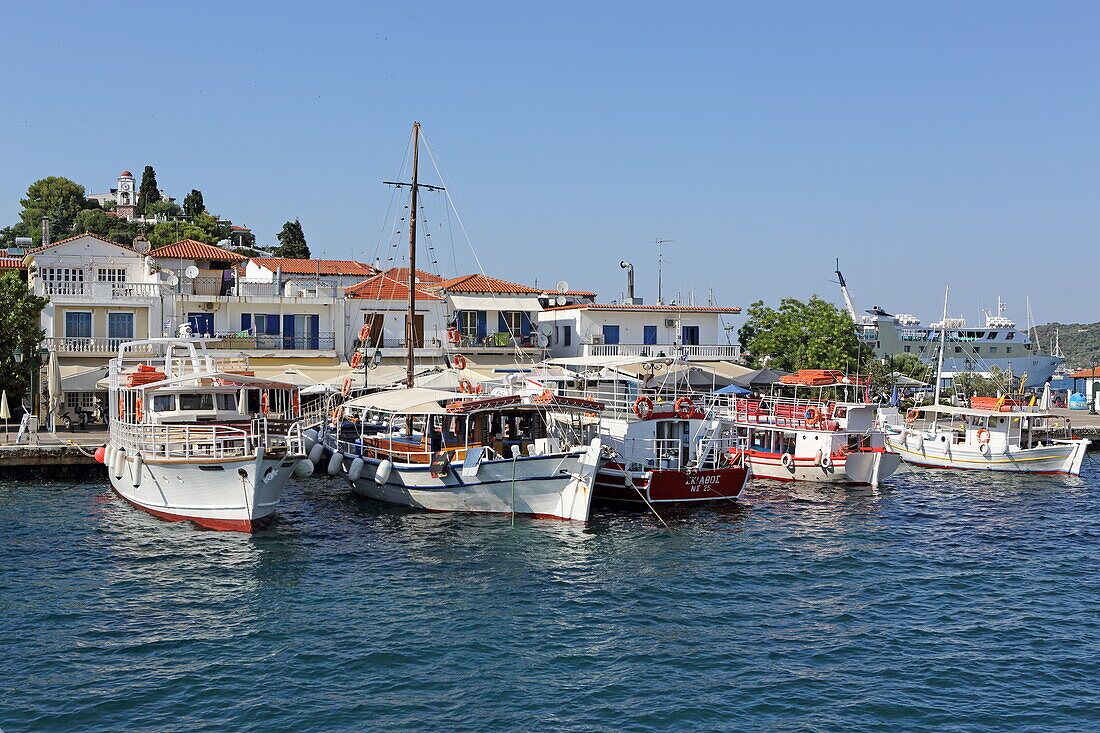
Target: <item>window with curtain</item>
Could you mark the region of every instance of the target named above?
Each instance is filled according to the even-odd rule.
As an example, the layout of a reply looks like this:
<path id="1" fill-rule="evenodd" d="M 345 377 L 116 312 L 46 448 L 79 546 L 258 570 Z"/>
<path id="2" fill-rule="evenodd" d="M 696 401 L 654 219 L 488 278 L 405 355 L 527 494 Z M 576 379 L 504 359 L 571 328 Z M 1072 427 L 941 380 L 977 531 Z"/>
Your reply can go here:
<path id="1" fill-rule="evenodd" d="M 108 312 L 108 338 L 112 339 L 127 340 L 132 340 L 134 337 L 134 314 L 131 312 Z"/>
<path id="2" fill-rule="evenodd" d="M 65 314 L 65 336 L 71 338 L 90 338 L 92 335 L 92 312 L 76 312 L 70 311 Z"/>

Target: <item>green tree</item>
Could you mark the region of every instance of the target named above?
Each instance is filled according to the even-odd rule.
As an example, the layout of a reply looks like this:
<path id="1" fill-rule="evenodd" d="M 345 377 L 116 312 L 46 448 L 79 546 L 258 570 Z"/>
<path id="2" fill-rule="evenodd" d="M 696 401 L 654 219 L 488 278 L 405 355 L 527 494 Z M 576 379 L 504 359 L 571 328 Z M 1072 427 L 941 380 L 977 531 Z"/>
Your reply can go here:
<path id="1" fill-rule="evenodd" d="M 140 184 L 137 205 L 137 210 L 144 213 L 149 205 L 160 200 L 161 197 L 157 183 L 155 171 L 151 165 L 147 165 L 144 169 Z"/>
<path id="2" fill-rule="evenodd" d="M 110 215 L 99 209 L 87 209 L 78 214 L 72 228 L 72 234 L 77 235 L 87 232 L 97 235 L 118 243 L 129 246 L 142 230 L 140 225 L 129 222 L 124 218 Z"/>
<path id="3" fill-rule="evenodd" d="M 26 394 L 30 385 L 29 377 L 32 369 L 37 366 L 38 354 L 45 332 L 40 326 L 41 312 L 49 302 L 48 298 L 35 296 L 15 272 L 10 272 L 0 277 L 0 389 L 6 389 L 9 397 L 14 401 Z M 16 363 L 14 353 L 17 348 L 24 353 L 24 363 Z"/>
<path id="4" fill-rule="evenodd" d="M 188 217 L 194 217 L 205 212 L 205 207 L 201 191 L 192 189 L 190 193 L 185 196 L 183 206 L 184 214 Z"/>
<path id="5" fill-rule="evenodd" d="M 0 248 L 15 247 L 15 238 L 31 236 L 31 233 L 23 221 L 10 226 L 0 229 Z"/>
<path id="6" fill-rule="evenodd" d="M 155 225 L 146 235 L 154 246 L 161 246 L 185 239 L 191 239 L 213 245 L 230 237 L 230 230 L 228 226 L 219 223 L 215 216 L 208 214 L 200 214 L 190 221 L 180 219 Z"/>
<path id="7" fill-rule="evenodd" d="M 292 222 L 285 222 L 282 229 L 277 235 L 280 245 L 272 251 L 272 256 L 297 259 L 309 259 L 311 255 L 300 221 L 297 219 Z"/>
<path id="8" fill-rule="evenodd" d="M 835 369 L 847 371 L 857 370 L 862 366 L 861 355 L 865 360 L 869 355 L 866 350 L 861 351 L 853 322 L 847 313 L 815 295 L 805 302 L 792 298 L 782 298 L 778 309 L 767 308 L 761 300 L 751 304 L 746 312 L 747 320 L 739 331 L 739 339 L 754 366 L 766 366 L 791 371 L 802 369 Z"/>
<path id="9" fill-rule="evenodd" d="M 52 176 L 33 182 L 28 189 L 26 198 L 19 201 L 23 208 L 20 217 L 28 233 L 37 244 L 41 243 L 41 220 L 44 216 L 50 220 L 51 233 L 57 233 L 63 236 L 69 232 L 78 213 L 90 205 L 85 196 L 85 188 L 67 178 Z M 55 240 L 62 237 L 50 235 Z"/>
<path id="10" fill-rule="evenodd" d="M 182 216 L 183 210 L 175 203 L 162 198 L 161 200 L 152 203 L 146 207 L 146 213 L 151 216 L 164 215 L 169 218 Z"/>

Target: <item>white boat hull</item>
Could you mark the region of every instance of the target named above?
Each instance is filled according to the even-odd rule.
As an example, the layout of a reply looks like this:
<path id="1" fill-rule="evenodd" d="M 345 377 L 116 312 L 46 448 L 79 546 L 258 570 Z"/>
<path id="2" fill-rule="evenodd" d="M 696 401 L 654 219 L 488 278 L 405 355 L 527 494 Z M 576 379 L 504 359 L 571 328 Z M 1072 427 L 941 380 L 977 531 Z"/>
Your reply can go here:
<path id="1" fill-rule="evenodd" d="M 901 459 L 897 454 L 879 450 L 854 453 L 833 460 L 829 466 L 821 466 L 817 457 L 793 457 L 789 466 L 783 465 L 782 455 L 749 450 L 745 455 L 751 468 L 753 477 L 785 481 L 803 481 L 825 483 L 876 486 L 895 472 L 900 465 Z"/>
<path id="2" fill-rule="evenodd" d="M 1010 447 L 983 451 L 974 446 L 920 436 L 911 432 L 888 435 L 887 440 L 890 449 L 897 452 L 905 462 L 928 467 L 953 469 L 1076 475 L 1080 473 L 1085 453 L 1090 441 L 1082 439 L 1052 441 L 1050 445 L 1025 449 Z"/>
<path id="3" fill-rule="evenodd" d="M 516 514 L 538 517 L 582 521 L 588 521 L 593 493 L 593 486 L 600 457 L 600 444 L 597 439 L 584 451 L 481 462 L 475 475 L 464 475 L 461 463 L 451 465 L 444 476 L 433 477 L 427 465 L 396 464 L 384 482 L 374 480 L 381 460 L 364 457 L 361 477 L 348 481 L 355 492 L 363 496 L 390 503 L 435 511 Z M 341 474 L 346 477 L 356 457 L 344 454 Z"/>
<path id="4" fill-rule="evenodd" d="M 112 488 L 128 502 L 160 518 L 175 521 L 190 521 L 207 528 L 220 530 L 251 531 L 275 512 L 283 491 L 301 455 L 262 452 L 257 456 L 228 459 L 196 460 L 142 460 L 140 468 L 132 455 L 121 462 L 121 476 L 117 475 L 111 462 L 107 467 Z"/>

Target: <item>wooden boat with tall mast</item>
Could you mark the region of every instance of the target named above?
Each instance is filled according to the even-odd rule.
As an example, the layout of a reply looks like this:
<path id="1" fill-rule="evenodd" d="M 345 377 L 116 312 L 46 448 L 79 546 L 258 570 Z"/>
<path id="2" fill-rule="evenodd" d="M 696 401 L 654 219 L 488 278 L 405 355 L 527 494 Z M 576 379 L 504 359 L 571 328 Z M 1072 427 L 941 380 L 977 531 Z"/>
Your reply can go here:
<path id="1" fill-rule="evenodd" d="M 604 406 L 596 401 L 559 398 L 554 395 L 488 397 L 415 387 L 415 344 L 416 286 L 410 277 L 406 323 L 406 388 L 356 397 L 339 406 L 321 428 L 320 443 L 329 454 L 327 472 L 345 477 L 356 494 L 391 503 L 437 511 L 496 513 L 588 521 L 596 472 L 601 456 L 601 443 L 581 416 L 602 411 Z M 420 124 L 413 124 L 411 182 L 385 182 L 411 189 L 408 256 L 410 273 L 416 273 L 416 225 L 419 188 L 444 189 L 419 182 Z M 569 412 L 577 417 L 569 424 L 547 418 L 550 412 Z"/>

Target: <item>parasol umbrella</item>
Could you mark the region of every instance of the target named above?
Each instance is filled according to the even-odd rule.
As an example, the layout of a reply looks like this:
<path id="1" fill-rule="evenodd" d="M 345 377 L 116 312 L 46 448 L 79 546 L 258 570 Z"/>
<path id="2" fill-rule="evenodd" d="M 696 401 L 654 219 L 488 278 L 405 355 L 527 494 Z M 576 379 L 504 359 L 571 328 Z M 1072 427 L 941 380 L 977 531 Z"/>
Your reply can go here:
<path id="1" fill-rule="evenodd" d="M 248 390 L 242 386 L 239 390 L 238 402 L 237 407 L 237 412 L 243 414 L 248 414 Z"/>
<path id="2" fill-rule="evenodd" d="M 0 419 L 4 420 L 5 426 L 5 443 L 8 439 L 8 422 L 11 418 L 11 414 L 5 389 L 0 394 Z"/>
<path id="3" fill-rule="evenodd" d="M 61 383 L 62 379 L 60 366 L 56 351 L 50 351 L 47 374 L 47 384 L 49 399 L 48 412 L 50 419 L 51 432 L 56 432 L 57 422 L 62 405 L 62 390 Z"/>
<path id="4" fill-rule="evenodd" d="M 1044 388 L 1042 394 L 1039 405 L 1039 409 L 1044 410 L 1050 410 L 1052 400 L 1050 383 L 1049 381 L 1044 384 Z"/>

